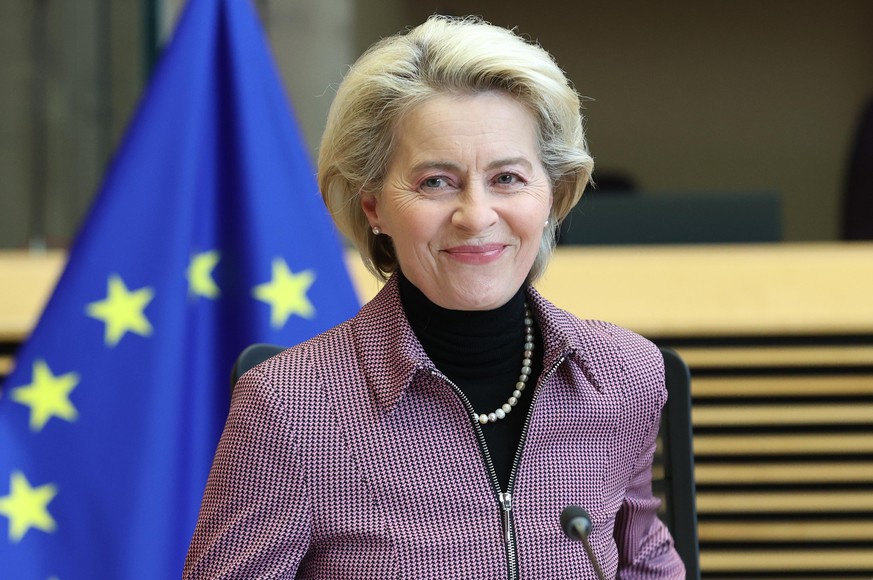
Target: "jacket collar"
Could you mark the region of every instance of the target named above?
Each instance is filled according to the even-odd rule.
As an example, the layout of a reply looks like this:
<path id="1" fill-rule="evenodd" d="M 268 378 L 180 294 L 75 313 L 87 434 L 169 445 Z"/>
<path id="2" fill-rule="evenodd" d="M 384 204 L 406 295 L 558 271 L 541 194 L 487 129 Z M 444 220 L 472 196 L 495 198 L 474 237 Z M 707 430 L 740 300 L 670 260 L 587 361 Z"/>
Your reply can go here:
<path id="1" fill-rule="evenodd" d="M 363 306 L 352 322 L 356 348 L 368 386 L 380 408 L 388 412 L 395 408 L 403 394 L 417 375 L 438 372 L 409 325 L 400 300 L 397 276 L 392 276 L 372 300 Z M 527 287 L 528 300 L 543 336 L 544 352 L 544 369 L 550 369 L 566 360 L 576 364 L 595 388 L 601 390 L 605 387 L 607 375 L 618 366 L 623 367 L 620 353 L 612 340 L 603 341 L 604 334 L 609 338 L 608 325 L 593 323 L 589 326 L 568 313 L 555 307 L 532 287 Z"/>
<path id="2" fill-rule="evenodd" d="M 423 372 L 429 373 L 436 370 L 411 328 L 404 312 L 400 298 L 397 277 L 393 275 L 372 300 L 363 306 L 357 316 L 353 319 L 356 348 L 359 355 L 368 386 L 380 407 L 387 411 L 394 408 L 404 392 L 417 374 Z"/>
<path id="3" fill-rule="evenodd" d="M 578 366 L 591 384 L 599 391 L 604 391 L 611 377 L 624 375 L 625 367 L 623 358 L 614 335 L 615 326 L 606 322 L 583 320 L 557 307 L 546 299 L 533 287 L 529 286 L 527 290 L 528 300 L 542 335 L 544 346 L 544 372 L 559 364 L 562 358 Z"/>

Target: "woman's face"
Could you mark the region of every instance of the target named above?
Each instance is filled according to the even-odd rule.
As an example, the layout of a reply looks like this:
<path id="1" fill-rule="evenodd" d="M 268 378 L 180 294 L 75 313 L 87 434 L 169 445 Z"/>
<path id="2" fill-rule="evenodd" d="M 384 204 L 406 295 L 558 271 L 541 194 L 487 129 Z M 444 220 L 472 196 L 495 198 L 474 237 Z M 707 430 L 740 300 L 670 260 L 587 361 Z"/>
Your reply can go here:
<path id="1" fill-rule="evenodd" d="M 371 225 L 392 238 L 400 268 L 406 277 L 435 304 L 453 310 L 483 310 L 496 308 L 507 302 L 524 282 L 537 255 L 552 203 L 552 187 L 538 154 L 536 124 L 532 115 L 510 97 L 497 91 L 469 96 L 437 95 L 413 110 L 397 126 L 396 150 L 390 163 L 383 191 L 362 197 L 362 205 Z"/>

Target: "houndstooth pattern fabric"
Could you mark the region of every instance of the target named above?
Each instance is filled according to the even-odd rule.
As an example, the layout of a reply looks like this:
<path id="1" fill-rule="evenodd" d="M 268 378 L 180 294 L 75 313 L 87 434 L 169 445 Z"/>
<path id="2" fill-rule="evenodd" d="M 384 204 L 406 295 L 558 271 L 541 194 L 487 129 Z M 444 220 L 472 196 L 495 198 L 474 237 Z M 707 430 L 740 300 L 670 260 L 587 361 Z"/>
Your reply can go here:
<path id="1" fill-rule="evenodd" d="M 501 579 L 510 576 L 501 505 L 478 443 L 473 418 L 453 389 L 433 366 L 406 321 L 394 278 L 354 318 L 259 365 L 242 377 L 235 389 L 228 419 L 215 456 L 183 574 L 184 578 L 300 578 L 307 579 L 458 578 Z M 654 345 L 633 333 L 607 323 L 580 320 L 550 304 L 531 287 L 528 298 L 544 339 L 544 367 L 513 488 L 513 531 L 516 537 L 520 579 L 592 579 L 596 576 L 581 544 L 567 540 L 559 526 L 559 514 L 568 503 L 586 507 L 594 521 L 590 542 L 607 578 L 685 578 L 669 533 L 655 515 L 660 502 L 652 496 L 650 474 L 660 411 L 665 399 L 662 358 Z"/>

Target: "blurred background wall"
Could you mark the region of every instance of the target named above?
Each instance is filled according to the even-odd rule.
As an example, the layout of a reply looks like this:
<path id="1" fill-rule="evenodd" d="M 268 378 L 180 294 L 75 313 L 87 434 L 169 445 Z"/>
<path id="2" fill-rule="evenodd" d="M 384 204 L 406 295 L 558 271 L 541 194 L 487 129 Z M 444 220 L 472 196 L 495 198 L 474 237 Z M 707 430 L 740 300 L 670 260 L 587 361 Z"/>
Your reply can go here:
<path id="1" fill-rule="evenodd" d="M 774 191 L 781 195 L 784 240 L 839 240 L 843 183 L 854 131 L 863 104 L 873 93 L 873 3 L 863 0 L 843 0 L 827 3 L 802 0 L 711 2 L 653 2 L 478 0 L 255 0 L 302 130 L 314 156 L 333 91 L 347 66 L 372 42 L 436 13 L 482 15 L 494 23 L 515 27 L 553 53 L 585 99 L 589 140 L 599 174 L 623 174 L 648 193 L 692 191 L 702 196 L 708 193 Z M 72 239 L 141 93 L 162 41 L 169 36 L 184 0 L 2 0 L 0 10 L 0 247 L 64 247 Z"/>

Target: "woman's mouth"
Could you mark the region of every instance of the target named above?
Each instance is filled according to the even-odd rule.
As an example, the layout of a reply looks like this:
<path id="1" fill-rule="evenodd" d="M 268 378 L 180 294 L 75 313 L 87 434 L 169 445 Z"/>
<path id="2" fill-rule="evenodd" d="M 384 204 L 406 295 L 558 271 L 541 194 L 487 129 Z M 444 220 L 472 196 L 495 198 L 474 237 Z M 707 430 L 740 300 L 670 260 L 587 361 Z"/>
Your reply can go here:
<path id="1" fill-rule="evenodd" d="M 464 263 L 473 264 L 487 264 L 498 260 L 503 254 L 508 245 L 497 243 L 491 243 L 487 244 L 465 245 L 452 246 L 444 249 L 442 252 L 454 260 Z"/>

